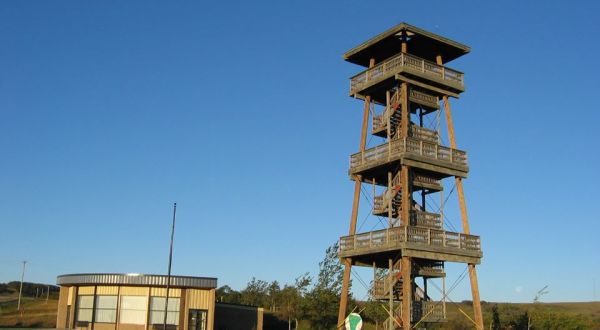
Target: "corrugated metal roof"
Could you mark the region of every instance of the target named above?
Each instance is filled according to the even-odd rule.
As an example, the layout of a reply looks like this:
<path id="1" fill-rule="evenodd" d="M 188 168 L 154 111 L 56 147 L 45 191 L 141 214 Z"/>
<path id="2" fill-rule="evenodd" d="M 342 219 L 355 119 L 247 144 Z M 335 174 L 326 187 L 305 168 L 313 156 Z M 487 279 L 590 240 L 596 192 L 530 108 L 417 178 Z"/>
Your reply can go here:
<path id="1" fill-rule="evenodd" d="M 167 283 L 167 275 L 124 274 L 66 274 L 57 277 L 57 284 L 62 286 L 83 285 L 118 285 L 141 286 L 151 286 L 166 287 Z M 217 278 L 201 277 L 179 276 L 171 276 L 170 282 L 170 286 L 176 288 L 217 288 Z"/>

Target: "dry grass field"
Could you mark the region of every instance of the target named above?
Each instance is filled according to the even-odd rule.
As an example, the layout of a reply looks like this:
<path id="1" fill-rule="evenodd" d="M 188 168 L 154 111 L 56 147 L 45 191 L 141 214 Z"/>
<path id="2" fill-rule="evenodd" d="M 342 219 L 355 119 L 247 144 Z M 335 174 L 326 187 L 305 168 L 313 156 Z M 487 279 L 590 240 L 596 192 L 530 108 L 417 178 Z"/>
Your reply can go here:
<path id="1" fill-rule="evenodd" d="M 6 296 L 0 296 L 0 327 L 34 327 L 51 328 L 55 327 L 58 300 L 56 296 L 51 296 L 47 302 L 41 298 L 37 299 L 25 297 L 22 301 L 22 314 L 17 312 L 17 296 L 13 294 Z"/>
<path id="2" fill-rule="evenodd" d="M 503 329 L 522 329 L 516 325 L 526 312 L 531 318 L 532 329 L 554 329 L 558 330 L 581 329 L 600 329 L 600 302 L 579 302 L 575 303 L 540 303 L 536 304 L 498 303 L 483 303 L 486 330 L 490 326 L 492 318 L 492 307 L 497 306 L 498 312 Z M 14 293 L 9 295 L 0 295 L 0 328 L 34 327 L 45 328 L 51 328 L 55 327 L 58 297 L 52 294 L 48 302 L 44 299 L 24 298 L 22 302 L 24 311 L 22 315 L 16 311 L 17 297 Z M 460 312 L 459 308 L 470 314 L 473 308 L 467 301 L 461 303 L 451 303 L 447 305 L 448 322 L 429 328 L 433 329 L 473 329 L 472 323 Z M 365 324 L 364 330 L 376 329 L 374 325 Z M 377 329 L 382 329 L 381 324 Z"/>

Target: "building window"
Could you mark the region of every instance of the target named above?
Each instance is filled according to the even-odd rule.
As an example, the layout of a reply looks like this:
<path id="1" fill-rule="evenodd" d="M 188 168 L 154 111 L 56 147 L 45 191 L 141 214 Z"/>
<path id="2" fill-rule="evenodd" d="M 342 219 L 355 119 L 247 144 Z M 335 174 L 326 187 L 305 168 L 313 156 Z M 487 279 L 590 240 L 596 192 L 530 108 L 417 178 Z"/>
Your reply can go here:
<path id="1" fill-rule="evenodd" d="M 151 308 L 150 321 L 151 324 L 158 324 L 163 325 L 164 321 L 165 309 L 165 305 L 166 297 L 151 297 L 150 310 Z M 167 318 L 166 323 L 172 325 L 179 325 L 180 298 L 169 297 L 168 301 Z"/>
<path id="2" fill-rule="evenodd" d="M 207 310 L 202 310 L 190 309 L 189 311 L 188 326 L 188 330 L 206 330 L 207 328 Z"/>
<path id="3" fill-rule="evenodd" d="M 77 303 L 76 320 L 83 322 L 91 322 L 92 320 L 93 309 L 94 297 L 93 295 L 81 295 L 77 297 Z"/>
<path id="4" fill-rule="evenodd" d="M 116 321 L 117 302 L 118 298 L 117 296 L 96 296 L 95 315 L 95 322 L 106 323 L 115 323 Z"/>
<path id="5" fill-rule="evenodd" d="M 146 324 L 147 308 L 147 297 L 143 296 L 121 296 L 121 302 L 119 323 L 124 324 L 137 324 L 142 325 Z"/>

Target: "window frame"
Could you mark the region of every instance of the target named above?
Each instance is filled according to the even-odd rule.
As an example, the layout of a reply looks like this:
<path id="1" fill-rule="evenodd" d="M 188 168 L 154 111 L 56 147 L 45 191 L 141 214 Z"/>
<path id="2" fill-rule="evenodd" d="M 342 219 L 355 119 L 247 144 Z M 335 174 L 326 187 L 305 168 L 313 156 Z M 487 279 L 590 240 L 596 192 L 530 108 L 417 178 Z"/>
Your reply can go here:
<path id="1" fill-rule="evenodd" d="M 172 325 L 179 326 L 180 321 L 181 299 L 180 297 L 169 297 L 168 301 L 167 312 L 167 325 Z M 155 301 L 160 299 L 165 300 L 165 302 L 161 304 L 164 305 L 166 302 L 166 297 L 162 296 L 150 296 L 148 316 L 150 325 L 158 324 L 163 325 L 164 315 L 165 311 L 163 306 L 159 309 L 154 309 Z M 159 317 L 161 318 L 161 322 L 159 323 L 152 322 L 154 313 L 160 313 Z M 175 315 L 175 323 L 169 323 L 169 314 Z M 170 302 L 177 300 L 176 304 Z M 170 309 L 169 307 L 173 308 L 175 309 Z"/>
<path id="2" fill-rule="evenodd" d="M 119 296 L 117 295 L 96 295 L 95 298 L 93 319 L 94 317 L 94 323 L 100 323 L 115 324 L 117 321 L 118 312 L 117 312 L 119 308 Z M 113 321 L 99 321 L 98 318 L 100 314 L 99 311 L 107 311 L 110 310 L 114 311 Z M 100 307 L 99 301 L 101 298 L 105 298 L 106 297 L 111 297 L 115 299 L 114 306 L 114 308 L 110 308 Z"/>
<path id="3" fill-rule="evenodd" d="M 77 295 L 75 317 L 75 322 L 93 322 L 94 314 L 95 301 L 95 297 L 92 293 L 92 295 L 87 294 L 85 295 Z M 82 298 L 91 298 L 91 307 L 81 307 Z M 88 311 L 90 312 L 89 317 L 89 321 L 88 319 L 84 320 L 80 318 L 81 316 L 81 311 L 83 310 Z"/>

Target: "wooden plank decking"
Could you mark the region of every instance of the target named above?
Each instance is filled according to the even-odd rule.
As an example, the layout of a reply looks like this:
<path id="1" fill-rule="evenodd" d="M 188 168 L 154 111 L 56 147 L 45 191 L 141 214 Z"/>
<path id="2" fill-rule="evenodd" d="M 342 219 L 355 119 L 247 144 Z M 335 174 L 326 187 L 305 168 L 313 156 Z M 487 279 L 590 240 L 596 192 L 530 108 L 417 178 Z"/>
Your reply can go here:
<path id="1" fill-rule="evenodd" d="M 482 256 L 480 237 L 476 236 L 430 228 L 426 228 L 410 226 L 401 226 L 375 231 L 367 232 L 340 238 L 339 256 L 343 258 L 370 255 L 387 252 L 401 250 L 404 255 L 435 260 L 444 260 L 456 262 L 479 263 Z"/>
<path id="2" fill-rule="evenodd" d="M 350 80 L 350 95 L 357 94 L 374 85 L 385 80 L 393 77 L 397 74 L 403 73 L 432 82 L 438 85 L 442 88 L 447 89 L 452 92 L 464 92 L 464 75 L 463 73 L 406 53 L 400 53 L 354 76 Z"/>
<path id="3" fill-rule="evenodd" d="M 350 156 L 350 168 L 349 173 L 352 175 L 361 173 L 386 164 L 390 162 L 402 159 L 408 165 L 418 168 L 461 177 L 466 177 L 468 172 L 466 152 L 456 149 L 445 147 L 433 142 L 425 141 L 410 137 L 408 138 L 393 140 Z"/>

